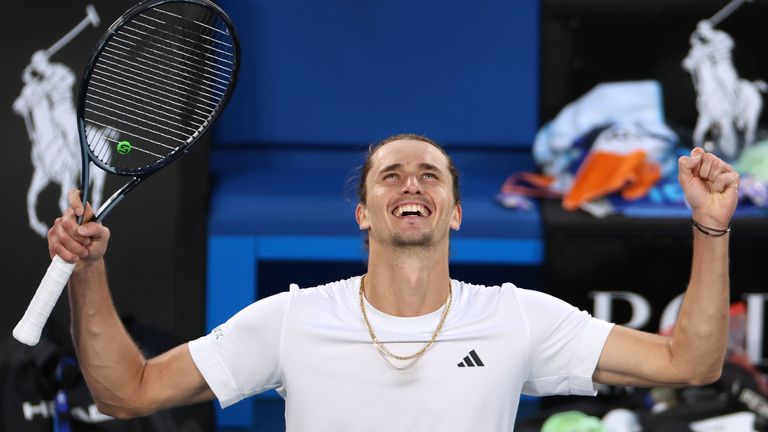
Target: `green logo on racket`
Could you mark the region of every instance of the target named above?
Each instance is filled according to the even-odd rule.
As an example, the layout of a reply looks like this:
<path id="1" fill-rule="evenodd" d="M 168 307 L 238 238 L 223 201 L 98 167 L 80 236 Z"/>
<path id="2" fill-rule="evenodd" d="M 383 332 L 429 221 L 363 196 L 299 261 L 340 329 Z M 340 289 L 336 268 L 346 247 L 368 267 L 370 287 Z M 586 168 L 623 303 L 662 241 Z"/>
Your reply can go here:
<path id="1" fill-rule="evenodd" d="M 131 151 L 132 147 L 130 143 L 127 141 L 120 141 L 117 145 L 117 152 L 124 155 L 127 154 Z"/>

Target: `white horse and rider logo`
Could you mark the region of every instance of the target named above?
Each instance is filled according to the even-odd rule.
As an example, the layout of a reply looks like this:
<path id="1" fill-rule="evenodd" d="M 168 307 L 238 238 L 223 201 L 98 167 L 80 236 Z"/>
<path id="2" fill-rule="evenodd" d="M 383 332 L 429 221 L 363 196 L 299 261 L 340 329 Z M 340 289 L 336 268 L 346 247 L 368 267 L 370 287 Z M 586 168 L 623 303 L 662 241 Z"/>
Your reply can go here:
<path id="1" fill-rule="evenodd" d="M 699 115 L 693 134 L 694 145 L 705 146 L 708 132 L 715 147 L 709 150 L 719 150 L 727 159 L 734 159 L 739 155 L 739 150 L 754 144 L 757 127 L 763 103 L 761 93 L 768 91 L 768 85 L 762 80 L 750 81 L 740 78 L 732 62 L 733 39 L 725 32 L 713 27 L 743 4 L 747 0 L 733 0 L 710 19 L 700 21 L 690 38 L 691 47 L 683 62 L 683 68 L 691 74 L 697 96 L 696 103 Z"/>
<path id="2" fill-rule="evenodd" d="M 63 64 L 50 61 L 51 56 L 89 25 L 97 27 L 101 21 L 94 7 L 90 4 L 86 9 L 86 17 L 73 29 L 48 49 L 35 52 L 32 56 L 30 64 L 23 69 L 22 78 L 24 85 L 19 96 L 14 102 L 12 107 L 14 112 L 23 118 L 32 147 L 31 156 L 34 171 L 27 195 L 27 212 L 31 229 L 44 238 L 49 227 L 37 216 L 38 196 L 49 184 L 54 183 L 60 185 L 59 207 L 62 212 L 68 207 L 67 192 L 76 187 L 81 164 L 80 148 L 73 95 L 73 88 L 76 81 L 75 75 L 71 69 Z M 101 204 L 105 172 L 94 168 L 91 178 L 93 192 L 91 202 L 95 210 Z M 103 130 L 98 132 L 116 139 L 118 132 L 111 130 Z"/>

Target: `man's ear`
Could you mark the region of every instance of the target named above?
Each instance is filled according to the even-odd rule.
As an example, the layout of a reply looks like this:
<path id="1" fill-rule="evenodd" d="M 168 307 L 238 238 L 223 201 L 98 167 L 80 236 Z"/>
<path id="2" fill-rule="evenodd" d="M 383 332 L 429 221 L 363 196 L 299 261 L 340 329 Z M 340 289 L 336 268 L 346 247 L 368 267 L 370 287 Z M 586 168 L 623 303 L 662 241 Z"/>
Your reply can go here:
<path id="1" fill-rule="evenodd" d="M 451 229 L 458 231 L 460 227 L 462 219 L 462 208 L 460 203 L 456 203 L 454 207 L 453 212 L 451 219 Z"/>
<path id="2" fill-rule="evenodd" d="M 355 214 L 355 218 L 358 224 L 361 231 L 368 230 L 370 226 L 367 215 L 367 211 L 365 205 L 359 202 L 356 207 Z"/>

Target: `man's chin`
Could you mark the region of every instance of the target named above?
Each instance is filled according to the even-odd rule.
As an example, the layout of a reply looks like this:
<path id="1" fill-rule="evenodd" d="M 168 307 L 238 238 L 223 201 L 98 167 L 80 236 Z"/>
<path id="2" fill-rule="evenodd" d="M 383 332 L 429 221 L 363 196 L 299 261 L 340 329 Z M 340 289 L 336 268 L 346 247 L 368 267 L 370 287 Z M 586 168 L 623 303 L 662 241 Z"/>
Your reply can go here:
<path id="1" fill-rule="evenodd" d="M 391 244 L 396 247 L 426 247 L 433 244 L 433 237 L 431 233 L 412 233 L 408 234 L 396 233 L 392 237 Z"/>

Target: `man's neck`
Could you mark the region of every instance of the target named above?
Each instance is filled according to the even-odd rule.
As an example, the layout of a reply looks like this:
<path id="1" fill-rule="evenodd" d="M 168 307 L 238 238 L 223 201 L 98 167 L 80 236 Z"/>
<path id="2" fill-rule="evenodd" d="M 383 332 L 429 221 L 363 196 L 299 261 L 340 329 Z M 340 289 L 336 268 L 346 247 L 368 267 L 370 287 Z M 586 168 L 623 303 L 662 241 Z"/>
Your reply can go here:
<path id="1" fill-rule="evenodd" d="M 371 243 L 369 257 L 368 272 L 365 278 L 365 296 L 369 303 L 377 309 L 390 315 L 408 317 L 423 315 L 433 312 L 445 304 L 450 284 L 448 261 L 448 247 L 440 248 L 402 248 L 382 247 Z"/>

